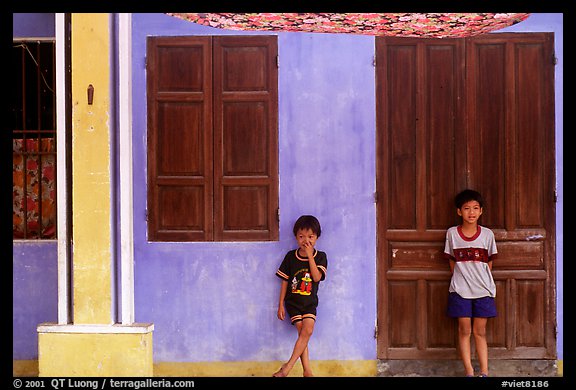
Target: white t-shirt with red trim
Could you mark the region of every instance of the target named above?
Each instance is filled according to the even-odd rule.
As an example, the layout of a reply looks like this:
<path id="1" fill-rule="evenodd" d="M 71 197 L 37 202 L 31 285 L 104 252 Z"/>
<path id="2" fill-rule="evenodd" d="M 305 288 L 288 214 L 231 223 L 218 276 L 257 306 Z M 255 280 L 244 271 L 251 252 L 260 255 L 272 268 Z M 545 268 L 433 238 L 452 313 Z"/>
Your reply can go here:
<path id="1" fill-rule="evenodd" d="M 455 261 L 455 265 L 449 289 L 449 292 L 455 292 L 464 298 L 471 299 L 496 296 L 496 286 L 490 269 L 488 263 L 496 258 L 497 252 L 496 244 L 493 232 L 489 229 L 478 225 L 477 233 L 471 237 L 466 237 L 461 230 L 461 226 L 453 226 L 447 230 L 444 254 L 449 259 Z"/>

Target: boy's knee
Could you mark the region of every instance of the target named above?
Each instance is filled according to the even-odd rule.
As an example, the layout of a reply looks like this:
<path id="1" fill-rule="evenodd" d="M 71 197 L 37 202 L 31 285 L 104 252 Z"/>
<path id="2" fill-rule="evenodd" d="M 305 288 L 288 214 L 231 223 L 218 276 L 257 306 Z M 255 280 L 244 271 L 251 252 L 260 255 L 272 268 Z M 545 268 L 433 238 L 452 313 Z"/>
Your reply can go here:
<path id="1" fill-rule="evenodd" d="M 460 325 L 458 328 L 458 333 L 462 336 L 468 336 L 472 335 L 472 330 L 471 326 L 466 326 Z"/>
<path id="2" fill-rule="evenodd" d="M 474 327 L 473 332 L 474 337 L 478 337 L 485 338 L 486 336 L 486 329 L 484 328 L 475 328 Z"/>

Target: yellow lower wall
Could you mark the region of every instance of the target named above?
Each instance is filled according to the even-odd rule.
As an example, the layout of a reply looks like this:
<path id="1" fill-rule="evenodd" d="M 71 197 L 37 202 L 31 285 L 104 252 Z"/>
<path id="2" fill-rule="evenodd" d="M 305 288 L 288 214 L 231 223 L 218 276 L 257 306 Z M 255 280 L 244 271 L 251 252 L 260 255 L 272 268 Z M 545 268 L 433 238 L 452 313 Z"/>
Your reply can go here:
<path id="1" fill-rule="evenodd" d="M 268 377 L 279 368 L 282 362 L 215 362 L 193 363 L 172 363 L 162 362 L 153 365 L 153 376 L 158 377 L 220 377 L 227 376 L 250 377 Z M 331 376 L 335 377 L 358 376 L 364 376 L 368 377 L 376 375 L 376 361 L 311 361 L 316 376 Z M 38 376 L 38 360 L 13 360 L 13 377 L 33 377 Z M 302 370 L 297 364 L 289 376 L 301 376 Z M 558 376 L 563 376 L 563 360 L 557 360 Z"/>
<path id="2" fill-rule="evenodd" d="M 13 360 L 13 377 L 37 377 L 39 373 L 38 372 L 38 360 Z"/>
<path id="3" fill-rule="evenodd" d="M 283 362 L 209 362 L 187 363 L 165 362 L 153 364 L 153 376 L 158 377 L 269 377 L 280 367 Z M 315 376 L 340 377 L 372 377 L 376 375 L 376 360 L 366 360 L 364 361 L 311 361 Z M 38 360 L 13 360 L 13 377 L 34 377 L 39 375 Z M 58 367 L 48 367 L 44 369 L 51 369 L 53 374 L 45 374 L 41 376 L 72 376 L 66 367 L 52 360 L 53 365 Z M 302 368 L 297 364 L 289 375 L 297 377 L 302 375 Z M 110 373 L 105 376 L 120 376 L 120 374 Z M 126 366 L 132 366 L 136 362 L 126 362 Z M 152 376 L 150 375 L 138 375 L 133 376 Z M 62 370 L 67 370 L 64 375 Z M 74 345 L 74 349 L 80 348 Z"/>
<path id="4" fill-rule="evenodd" d="M 163 377 L 269 377 L 281 367 L 282 361 L 270 362 L 246 361 L 248 362 L 205 362 L 187 363 L 163 362 L 154 364 L 154 376 Z M 376 376 L 377 372 L 376 360 L 348 361 L 326 360 L 322 361 L 311 361 L 311 365 L 315 376 L 336 377 L 372 377 Z M 297 377 L 302 376 L 302 369 L 300 365 L 296 364 L 288 376 L 293 377 Z"/>
<path id="5" fill-rule="evenodd" d="M 39 333 L 39 354 L 38 375 L 44 377 L 101 377 L 122 376 L 149 377 L 153 376 L 152 333 Z"/>

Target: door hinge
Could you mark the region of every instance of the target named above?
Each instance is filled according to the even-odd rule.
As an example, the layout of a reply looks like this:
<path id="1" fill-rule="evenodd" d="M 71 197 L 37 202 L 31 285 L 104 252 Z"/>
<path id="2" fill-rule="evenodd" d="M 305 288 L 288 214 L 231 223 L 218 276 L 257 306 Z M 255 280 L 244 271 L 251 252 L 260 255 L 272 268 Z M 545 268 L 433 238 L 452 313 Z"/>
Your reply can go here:
<path id="1" fill-rule="evenodd" d="M 372 66 L 375 67 L 376 67 L 376 55 L 374 55 L 372 61 Z"/>
<path id="2" fill-rule="evenodd" d="M 378 327 L 379 326 L 375 325 L 374 332 L 374 338 L 377 339 L 378 337 Z"/>
<path id="3" fill-rule="evenodd" d="M 379 200 L 378 197 L 378 193 L 376 190 L 373 195 L 374 199 L 374 203 L 377 204 Z"/>
<path id="4" fill-rule="evenodd" d="M 281 209 L 277 208 L 276 216 L 277 218 L 278 223 L 280 220 L 280 210 Z"/>
<path id="5" fill-rule="evenodd" d="M 279 68 L 279 55 L 276 55 L 276 67 Z"/>
<path id="6" fill-rule="evenodd" d="M 552 56 L 552 63 L 553 65 L 557 65 L 558 61 L 557 57 L 555 56 L 555 52 Z"/>

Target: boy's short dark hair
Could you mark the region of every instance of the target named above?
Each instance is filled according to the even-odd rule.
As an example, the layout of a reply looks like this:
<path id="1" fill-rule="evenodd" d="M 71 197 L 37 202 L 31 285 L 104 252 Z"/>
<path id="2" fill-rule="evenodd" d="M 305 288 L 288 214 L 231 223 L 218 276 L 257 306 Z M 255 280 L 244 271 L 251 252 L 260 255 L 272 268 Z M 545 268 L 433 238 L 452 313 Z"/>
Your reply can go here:
<path id="1" fill-rule="evenodd" d="M 294 224 L 293 231 L 295 237 L 300 229 L 310 229 L 319 238 L 321 234 L 321 227 L 319 222 L 317 218 L 311 215 L 301 215 Z"/>
<path id="2" fill-rule="evenodd" d="M 482 208 L 484 203 L 481 194 L 477 191 L 470 189 L 465 189 L 456 195 L 454 201 L 457 208 L 459 209 L 466 203 L 470 201 L 477 201 Z"/>

